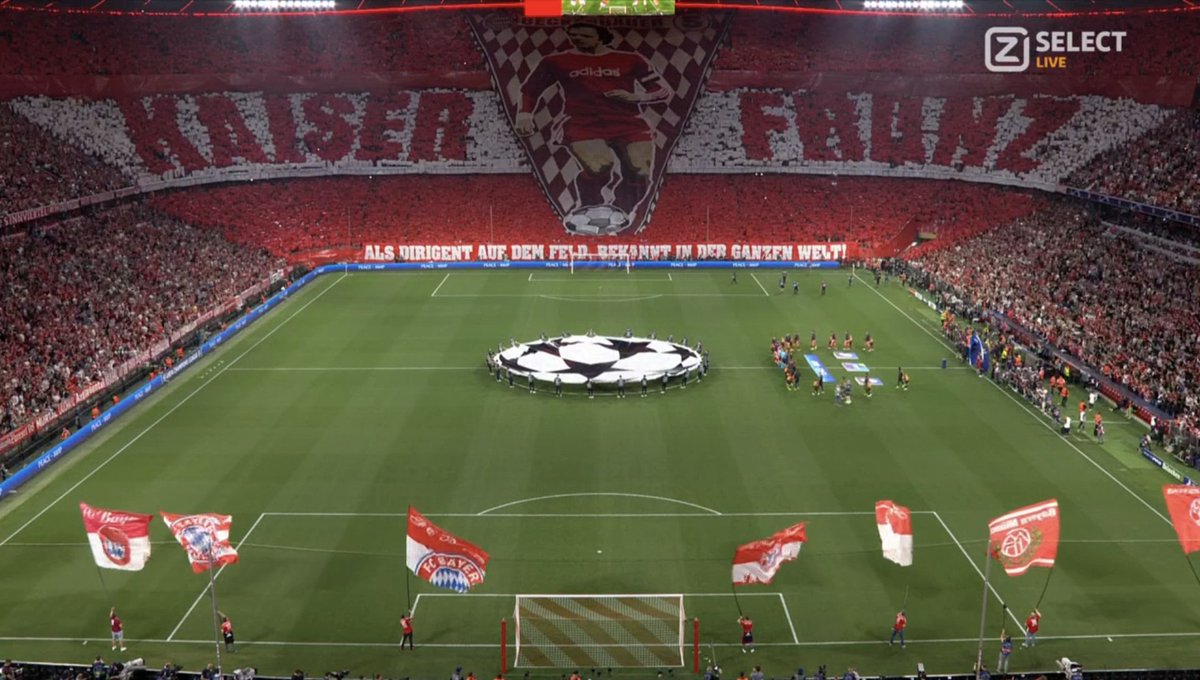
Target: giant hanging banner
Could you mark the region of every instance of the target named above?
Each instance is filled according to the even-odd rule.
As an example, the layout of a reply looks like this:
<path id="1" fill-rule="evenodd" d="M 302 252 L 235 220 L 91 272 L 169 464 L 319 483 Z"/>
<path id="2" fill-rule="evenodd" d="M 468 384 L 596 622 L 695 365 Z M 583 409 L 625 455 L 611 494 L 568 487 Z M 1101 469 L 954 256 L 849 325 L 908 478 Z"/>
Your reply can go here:
<path id="1" fill-rule="evenodd" d="M 614 20 L 569 21 L 524 19 L 515 14 L 499 13 L 472 17 L 470 26 L 483 52 L 504 111 L 527 154 L 534 173 L 551 206 L 569 232 L 592 235 L 638 232 L 647 224 L 655 204 L 667 163 L 707 78 L 729 22 L 727 13 L 684 13 L 669 17 Z"/>

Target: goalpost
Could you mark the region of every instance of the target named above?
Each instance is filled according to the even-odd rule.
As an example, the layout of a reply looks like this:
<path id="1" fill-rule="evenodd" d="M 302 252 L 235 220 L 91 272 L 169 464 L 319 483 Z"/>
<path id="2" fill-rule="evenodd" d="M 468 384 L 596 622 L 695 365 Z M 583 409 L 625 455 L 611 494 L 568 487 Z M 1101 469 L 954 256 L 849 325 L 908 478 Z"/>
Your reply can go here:
<path id="1" fill-rule="evenodd" d="M 625 595 L 517 595 L 514 612 L 515 638 L 514 667 L 572 668 L 609 668 L 684 667 L 687 658 L 686 621 L 682 594 L 629 594 Z M 697 646 L 699 623 L 697 619 L 693 624 L 693 647 Z"/>
<path id="2" fill-rule="evenodd" d="M 578 270 L 613 269 L 622 269 L 627 273 L 631 273 L 632 261 L 628 254 L 618 256 L 594 254 L 577 254 L 573 252 L 569 254 L 569 265 L 570 273 L 574 274 Z"/>

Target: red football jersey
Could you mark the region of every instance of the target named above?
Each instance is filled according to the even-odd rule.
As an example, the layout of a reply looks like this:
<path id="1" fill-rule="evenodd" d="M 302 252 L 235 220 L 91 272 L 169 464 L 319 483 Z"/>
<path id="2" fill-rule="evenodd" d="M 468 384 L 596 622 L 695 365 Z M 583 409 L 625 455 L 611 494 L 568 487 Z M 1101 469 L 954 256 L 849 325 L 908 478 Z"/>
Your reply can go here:
<path id="1" fill-rule="evenodd" d="M 1027 618 L 1026 624 L 1026 628 L 1029 633 L 1035 633 L 1038 631 L 1040 623 L 1040 616 L 1032 615 Z"/>
<path id="2" fill-rule="evenodd" d="M 660 89 L 662 79 L 645 58 L 633 52 L 611 51 L 598 54 L 588 54 L 576 51 L 569 51 L 546 55 L 524 83 L 522 89 L 523 103 L 522 110 L 531 112 L 538 97 L 548 88 L 558 83 L 563 89 L 565 115 L 583 121 L 598 119 L 627 119 L 639 116 L 640 106 L 606 96 L 609 91 L 620 90 L 631 92 Z"/>
<path id="3" fill-rule="evenodd" d="M 110 618 L 110 624 L 112 632 L 117 633 L 122 632 L 123 628 L 121 620 L 117 615 L 113 614 Z"/>
<path id="4" fill-rule="evenodd" d="M 751 633 L 754 625 L 752 619 L 746 618 L 740 622 L 743 629 L 743 633 L 747 634 Z"/>

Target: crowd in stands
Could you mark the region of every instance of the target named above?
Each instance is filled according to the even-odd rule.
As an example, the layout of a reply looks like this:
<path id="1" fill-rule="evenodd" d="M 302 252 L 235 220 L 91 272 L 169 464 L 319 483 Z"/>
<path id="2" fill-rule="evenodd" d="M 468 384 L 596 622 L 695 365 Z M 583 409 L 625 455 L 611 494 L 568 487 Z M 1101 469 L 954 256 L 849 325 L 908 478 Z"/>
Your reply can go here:
<path id="1" fill-rule="evenodd" d="M 227 240 L 286 256 L 338 246 L 373 244 L 534 243 L 561 242 L 569 238 L 531 176 L 468 175 L 315 179 L 231 185 L 155 195 L 148 200 L 159 209 L 189 223 L 219 228 Z M 995 224 L 1030 213 L 1035 201 L 1027 194 L 982 184 L 913 180 L 765 175 L 668 175 L 650 225 L 643 232 L 604 239 L 603 243 L 804 243 L 849 242 L 875 248 L 908 228 L 935 231 L 946 242 L 964 238 Z"/>
<path id="2" fill-rule="evenodd" d="M 365 70 L 384 72 L 443 72 L 481 69 L 483 61 L 470 36 L 464 16 L 438 12 L 328 17 L 301 16 L 217 17 L 102 15 L 6 11 L 4 29 L 0 31 L 0 75 L 111 75 L 263 73 L 270 74 L 355 72 Z"/>
<path id="3" fill-rule="evenodd" d="M 1186 110 L 1168 118 L 1165 123 L 1133 142 L 1119 146 L 1100 156 L 1070 177 L 1067 183 L 1071 186 L 1195 215 L 1200 213 L 1200 110 Z"/>
<path id="4" fill-rule="evenodd" d="M 482 62 L 463 15 L 437 12 L 331 17 L 209 17 L 71 15 L 7 11 L 5 30 L 0 31 L 0 74 L 105 75 L 119 74 L 326 73 L 337 70 L 395 72 L 461 71 L 479 69 Z M 986 73 L 982 50 L 984 32 L 995 23 L 979 19 L 936 19 L 908 17 L 795 15 L 783 12 L 740 12 L 715 67 L 730 71 Z M 1140 74 L 1194 75 L 1200 72 L 1200 27 L 1169 12 L 1165 14 L 1071 19 L 1074 30 L 1113 30 L 1115 21 L 1127 33 L 1122 52 L 1071 53 L 1071 73 L 1105 78 Z M 1061 29 L 1061 23 L 1027 18 L 1021 23 L 1030 30 Z M 953 30 L 946 30 L 945 21 L 954 22 Z"/>
<path id="5" fill-rule="evenodd" d="M 117 171 L 99 160 L 78 150 L 70 144 L 62 142 L 0 102 L 0 214 L 38 207 L 121 187 L 129 184 Z"/>
<path id="6" fill-rule="evenodd" d="M 204 312 L 228 300 L 264 278 L 275 263 L 264 251 L 238 247 L 225 241 L 214 231 L 197 229 L 135 204 L 101 211 L 52 226 L 0 239 L 0 381 L 0 435 L 42 414 L 124 362 L 144 352 Z"/>
<path id="7" fill-rule="evenodd" d="M 1065 202 L 1049 204 L 1035 214 L 951 247 L 914 253 L 910 264 L 930 277 L 930 285 L 948 291 L 975 308 L 1000 312 L 1173 416 L 1180 425 L 1195 429 L 1200 408 L 1195 387 L 1200 376 L 1200 310 L 1195 303 L 1200 284 L 1200 268 L 1140 246 L 1139 241 L 1105 227 L 1081 208 Z"/>

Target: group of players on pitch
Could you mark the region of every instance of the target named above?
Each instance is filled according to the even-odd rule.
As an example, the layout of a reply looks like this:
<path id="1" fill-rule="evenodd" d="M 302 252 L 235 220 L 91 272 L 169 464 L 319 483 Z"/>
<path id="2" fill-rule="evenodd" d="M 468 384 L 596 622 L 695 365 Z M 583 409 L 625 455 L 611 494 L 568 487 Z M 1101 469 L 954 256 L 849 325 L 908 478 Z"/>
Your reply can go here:
<path id="1" fill-rule="evenodd" d="M 782 340 L 771 338 L 771 351 L 774 364 L 783 370 L 787 389 L 793 391 L 800 389 L 800 376 L 794 358 L 802 349 L 801 339 L 798 333 L 784 335 Z M 848 377 L 844 382 L 838 383 L 834 400 L 839 404 L 850 404 L 854 383 Z M 907 391 L 910 381 L 909 375 L 899 367 L 896 382 L 896 388 Z M 862 384 L 864 392 L 868 398 L 873 397 L 873 388 L 869 371 L 863 374 Z M 822 376 L 817 376 L 812 383 L 812 396 L 824 395 L 824 381 Z M 854 348 L 853 336 L 847 331 L 842 342 L 842 351 L 851 352 Z M 830 335 L 827 347 L 830 351 L 838 351 L 838 341 L 836 331 Z M 865 336 L 865 348 L 867 352 L 874 352 L 874 339 L 868 331 Z M 817 335 L 814 329 L 810 334 L 809 350 L 815 352 L 817 348 Z"/>

